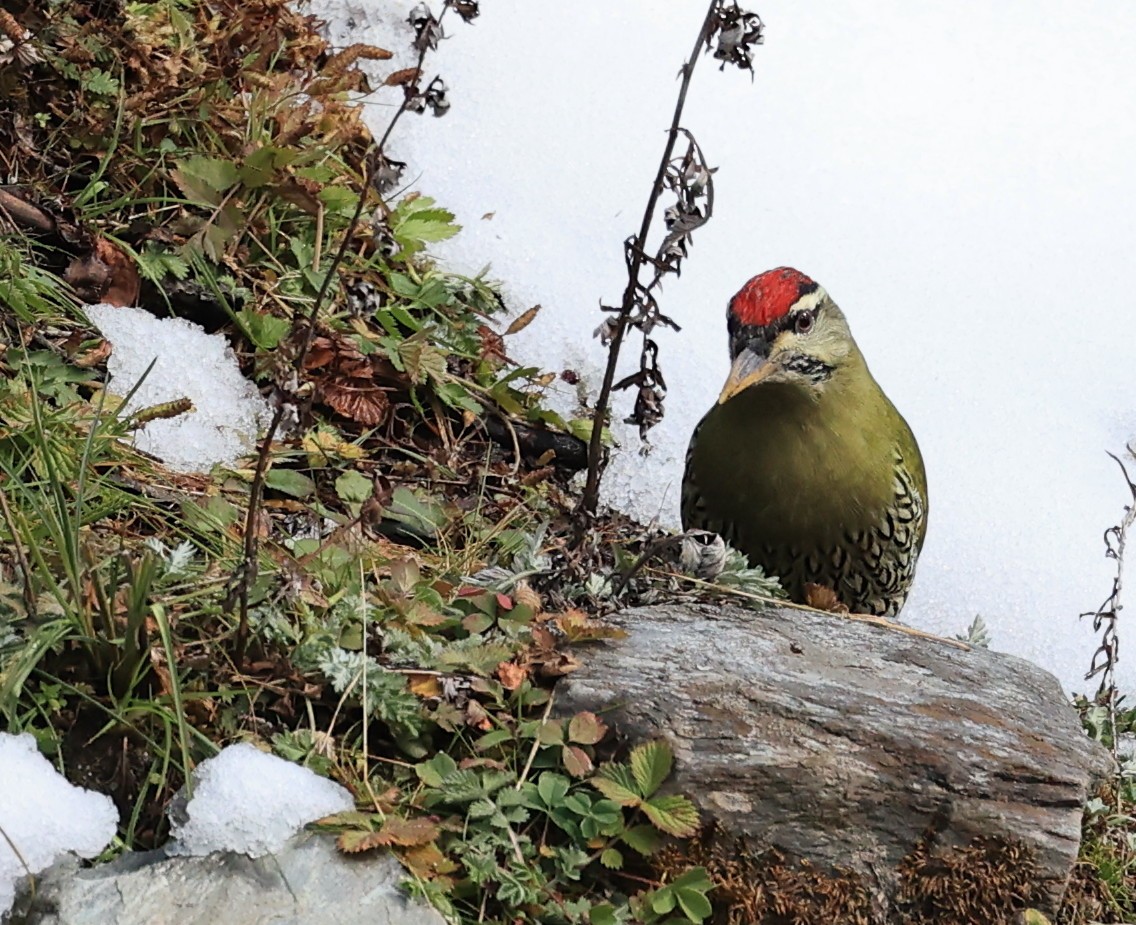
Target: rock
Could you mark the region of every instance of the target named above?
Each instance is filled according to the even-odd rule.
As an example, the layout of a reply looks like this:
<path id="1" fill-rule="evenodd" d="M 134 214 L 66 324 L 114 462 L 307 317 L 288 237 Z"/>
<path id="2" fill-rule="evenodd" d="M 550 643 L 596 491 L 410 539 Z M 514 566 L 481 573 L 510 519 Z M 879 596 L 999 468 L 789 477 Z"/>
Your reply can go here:
<path id="1" fill-rule="evenodd" d="M 140 855 L 126 855 L 110 863 L 76 871 L 75 864 L 55 866 L 37 880 L 34 897 L 26 893 L 17 900 L 9 925 L 267 925 L 442 925 L 445 920 L 432 908 L 410 900 L 397 886 L 406 874 L 390 855 L 343 856 L 330 838 L 303 834 L 293 838 L 280 853 L 253 860 L 243 854 L 219 853 L 204 857 L 166 858 L 161 851 Z"/>
<path id="2" fill-rule="evenodd" d="M 661 605 L 626 611 L 619 618 L 630 637 L 589 649 L 582 668 L 562 681 L 557 690 L 557 712 L 595 711 L 633 743 L 663 736 L 675 749 L 675 771 L 669 787 L 694 799 L 705 821 L 753 851 L 794 858 L 819 870 L 854 872 L 870 887 L 876 920 L 887 921 L 897 902 L 933 902 L 911 879 L 954 851 L 961 853 L 955 867 L 965 867 L 989 845 L 1007 849 L 1014 889 L 1027 888 L 1015 909 L 1033 895 L 1033 904 L 1046 911 L 1056 909 L 1077 856 L 1083 804 L 1112 766 L 1107 752 L 1084 734 L 1055 677 L 1023 659 L 981 649 L 965 649 L 836 616 L 786 609 L 755 611 L 729 607 Z"/>

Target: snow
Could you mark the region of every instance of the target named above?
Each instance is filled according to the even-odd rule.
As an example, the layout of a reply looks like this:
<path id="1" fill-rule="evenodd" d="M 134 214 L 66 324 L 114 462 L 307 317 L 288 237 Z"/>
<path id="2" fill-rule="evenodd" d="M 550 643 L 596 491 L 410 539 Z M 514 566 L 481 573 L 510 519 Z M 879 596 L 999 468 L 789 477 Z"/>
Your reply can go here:
<path id="1" fill-rule="evenodd" d="M 696 236 L 681 279 L 668 281 L 661 304 L 685 329 L 657 334 L 669 392 L 666 419 L 652 434 L 653 451 L 644 459 L 629 428 L 617 428 L 622 446 L 605 478 L 606 502 L 674 526 L 686 440 L 726 375 L 724 303 L 748 276 L 788 264 L 818 279 L 845 310 L 873 370 L 919 437 L 930 480 L 930 532 L 905 618 L 923 628 L 954 635 L 981 613 L 997 647 L 1054 670 L 1068 690 L 1093 690 L 1082 678 L 1095 645 L 1089 621 L 1077 618 L 1103 601 L 1112 581 L 1101 538 L 1129 498 L 1110 451 L 1119 452 L 1136 431 L 1131 385 L 1136 343 L 1136 264 L 1129 257 L 1136 225 L 1136 74 L 1128 55 L 1136 40 L 1136 8 L 1120 0 L 1074 6 L 1058 0 L 916 4 L 895 0 L 866 4 L 754 0 L 767 25 L 766 44 L 755 51 L 756 79 L 700 61 L 684 119 L 718 171 L 715 216 Z M 594 396 L 605 356 L 590 334 L 600 320 L 597 303 L 617 301 L 624 285 L 621 241 L 637 229 L 673 107 L 677 72 L 703 16 L 703 4 L 580 0 L 571 4 L 492 0 L 472 26 L 446 16 L 447 39 L 427 63 L 427 75 L 443 74 L 453 108 L 444 119 L 406 116 L 394 133 L 391 155 L 409 162 L 406 182 L 456 211 L 466 230 L 435 253 L 468 273 L 491 263 L 515 312 L 542 303 L 538 320 L 509 342 L 511 356 L 550 369 L 575 368 Z M 322 0 L 314 5 L 338 47 L 367 40 L 399 52 L 378 74 L 409 64 L 406 2 Z M 1136 689 L 1136 637 L 1122 629 L 1119 681 Z M 384 129 L 398 97 L 382 90 L 366 102 L 372 127 Z M 630 411 L 631 395 L 618 398 L 617 416 Z M 572 405 L 575 392 L 562 385 L 561 403 Z M 624 370 L 638 354 L 632 341 Z"/>
<path id="2" fill-rule="evenodd" d="M 207 472 L 215 465 L 232 465 L 253 450 L 259 427 L 266 425 L 270 411 L 253 384 L 241 375 L 235 357 L 222 335 L 209 335 L 200 326 L 180 318 L 160 319 L 141 309 L 102 304 L 85 306 L 87 316 L 114 348 L 108 363 L 111 391 L 122 398 L 145 376 L 125 410 L 134 411 L 186 397 L 193 403 L 194 410 L 173 418 L 152 420 L 136 432 L 136 447 L 161 459 L 171 468 L 183 472 Z M 157 359 L 147 375 L 146 369 Z"/>
<path id="3" fill-rule="evenodd" d="M 10 909 L 18 882 L 45 869 L 61 854 L 73 852 L 83 858 L 92 858 L 100 854 L 115 835 L 118 822 L 117 808 L 109 797 L 72 785 L 38 752 L 35 740 L 30 734 L 13 735 L 0 732 L 0 896 L 0 917 Z"/>
<path id="4" fill-rule="evenodd" d="M 308 823 L 325 816 L 354 808 L 354 799 L 345 788 L 301 766 L 264 752 L 246 742 L 226 747 L 217 755 L 202 762 L 195 770 L 193 796 L 185 809 L 185 820 L 171 819 L 172 840 L 167 847 L 167 854 L 201 856 L 220 851 L 243 853 L 255 858 L 279 851 L 291 836 Z"/>

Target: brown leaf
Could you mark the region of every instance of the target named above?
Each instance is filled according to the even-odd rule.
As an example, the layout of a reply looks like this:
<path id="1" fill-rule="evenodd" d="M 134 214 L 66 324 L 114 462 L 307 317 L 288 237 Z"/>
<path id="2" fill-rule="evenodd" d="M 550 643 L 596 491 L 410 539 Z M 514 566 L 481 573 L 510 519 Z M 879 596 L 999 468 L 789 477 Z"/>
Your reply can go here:
<path id="1" fill-rule="evenodd" d="M 337 839 L 337 846 L 342 853 L 355 854 L 385 846 L 390 843 L 382 839 L 382 832 L 348 831 L 340 834 Z"/>
<path id="2" fill-rule="evenodd" d="M 849 613 L 849 608 L 841 602 L 838 596 L 831 587 L 813 583 L 805 583 L 805 604 L 815 609 L 833 613 Z"/>
<path id="3" fill-rule="evenodd" d="M 390 409 L 390 403 L 384 391 L 368 380 L 355 379 L 340 381 L 324 382 L 321 386 L 321 392 L 324 402 L 340 414 L 366 426 L 376 426 L 385 420 Z"/>
<path id="4" fill-rule="evenodd" d="M 304 361 L 304 368 L 310 370 L 324 367 L 332 362 L 336 355 L 335 345 L 330 338 L 323 336 L 316 336 L 312 341 Z"/>
<path id="5" fill-rule="evenodd" d="M 501 662 L 497 668 L 497 674 L 504 688 L 508 690 L 516 690 L 525 679 L 528 673 L 525 668 L 512 662 Z"/>
<path id="6" fill-rule="evenodd" d="M 412 874 L 424 879 L 447 879 L 443 875 L 451 873 L 457 870 L 457 865 L 443 854 L 433 842 L 411 848 L 399 854 L 404 864 Z"/>
<path id="7" fill-rule="evenodd" d="M 387 845 L 397 845 L 407 847 L 422 846 L 431 842 L 439 835 L 439 828 L 437 823 L 425 817 L 410 819 L 395 817 L 388 817 L 377 835 L 381 839 L 380 843 Z"/>
<path id="8" fill-rule="evenodd" d="M 426 674 L 410 674 L 408 678 L 408 688 L 415 695 L 422 698 L 440 697 L 442 693 L 442 688 L 440 680 L 437 676 Z"/>
<path id="9" fill-rule="evenodd" d="M 564 634 L 568 642 L 580 642 L 604 639 L 619 639 L 626 638 L 627 634 L 624 630 L 592 620 L 580 610 L 572 609 L 556 616 L 554 621 Z"/>
<path id="10" fill-rule="evenodd" d="M 562 749 L 562 760 L 565 768 L 572 777 L 579 778 L 587 776 L 594 768 L 592 760 L 582 748 L 572 745 L 565 745 Z"/>
<path id="11" fill-rule="evenodd" d="M 477 331 L 481 344 L 479 352 L 482 359 L 502 363 L 507 361 L 503 337 L 487 326 L 483 324 L 478 326 Z"/>
<path id="12" fill-rule="evenodd" d="M 605 723 L 595 714 L 589 711 L 582 711 L 571 718 L 568 729 L 569 741 L 584 745 L 593 745 L 601 741 L 608 729 Z"/>
<path id="13" fill-rule="evenodd" d="M 537 663 L 542 677 L 559 677 L 577 670 L 582 663 L 574 656 L 565 652 L 557 652 L 551 657 Z"/>
<path id="14" fill-rule="evenodd" d="M 469 725 L 484 731 L 491 729 L 492 725 L 489 715 L 485 709 L 476 700 L 470 699 L 466 705 L 465 710 L 465 721 Z"/>
<path id="15" fill-rule="evenodd" d="M 419 76 L 419 69 L 415 67 L 410 67 L 395 71 L 384 80 L 384 85 L 389 86 L 404 86 L 417 80 Z"/>
<path id="16" fill-rule="evenodd" d="M 105 340 L 100 340 L 99 344 L 95 347 L 88 351 L 72 358 L 72 364 L 79 368 L 92 368 L 101 365 L 110 355 L 112 351 L 111 344 Z"/>
<path id="17" fill-rule="evenodd" d="M 95 251 L 99 259 L 110 268 L 110 279 L 109 284 L 102 294 L 102 301 L 117 306 L 132 306 L 137 304 L 140 288 L 140 277 L 134 260 L 117 246 L 103 237 L 96 241 Z"/>
<path id="18" fill-rule="evenodd" d="M 514 319 L 506 329 L 505 336 L 513 335 L 527 327 L 535 318 L 542 308 L 541 304 L 536 304 Z"/>

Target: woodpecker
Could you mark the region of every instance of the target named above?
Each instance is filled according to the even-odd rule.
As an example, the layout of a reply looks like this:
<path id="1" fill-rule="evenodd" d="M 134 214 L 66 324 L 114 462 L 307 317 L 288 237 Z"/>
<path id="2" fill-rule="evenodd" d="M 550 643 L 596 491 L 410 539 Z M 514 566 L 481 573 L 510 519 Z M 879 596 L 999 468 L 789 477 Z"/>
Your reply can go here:
<path id="1" fill-rule="evenodd" d="M 829 589 L 854 613 L 894 618 L 906 600 L 926 531 L 927 489 L 923 460 L 911 429 L 872 376 L 842 312 L 822 287 L 796 269 L 782 267 L 755 276 L 728 302 L 727 317 L 731 369 L 715 405 L 704 416 L 690 439 L 682 488 L 681 508 L 683 528 L 716 532 L 768 574 L 778 576 L 791 599 L 807 604 L 814 584 Z"/>

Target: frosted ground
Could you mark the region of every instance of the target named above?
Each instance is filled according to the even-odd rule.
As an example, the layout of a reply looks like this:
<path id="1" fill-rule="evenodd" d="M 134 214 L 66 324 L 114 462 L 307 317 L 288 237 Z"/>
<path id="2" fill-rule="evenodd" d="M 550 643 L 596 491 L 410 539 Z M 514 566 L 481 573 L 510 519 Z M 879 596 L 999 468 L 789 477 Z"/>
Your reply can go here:
<path id="1" fill-rule="evenodd" d="M 200 763 L 194 771 L 194 796 L 173 815 L 172 839 L 166 854 L 205 856 L 219 850 L 259 857 L 280 850 L 291 835 L 316 819 L 355 807 L 351 794 L 343 787 L 297 764 L 263 752 L 244 742 L 223 748 L 217 755 Z M 71 851 L 83 858 L 95 858 L 112 842 L 118 822 L 118 812 L 109 796 L 73 786 L 39 753 L 32 735 L 0 735 L 0 865 L 0 920 L 7 914 L 20 881 L 47 868 L 57 857 Z"/>
<path id="2" fill-rule="evenodd" d="M 1135 7 L 1120 0 L 1085 5 L 1049 0 L 916 4 L 887 0 L 871 4 L 754 0 L 767 25 L 767 43 L 756 53 L 756 80 L 700 63 L 685 119 L 718 170 L 716 216 L 699 234 L 681 279 L 667 285 L 664 307 L 685 329 L 659 336 L 669 392 L 667 420 L 653 432 L 654 451 L 644 461 L 630 432 L 606 479 L 606 501 L 673 526 L 686 440 L 725 376 L 724 302 L 752 273 L 788 263 L 819 280 L 845 310 L 876 375 L 911 423 L 923 448 L 930 480 L 930 531 L 906 618 L 922 627 L 953 634 L 981 613 L 993 631 L 994 647 L 1027 657 L 1055 671 L 1069 690 L 1080 690 L 1094 644 L 1088 622 L 1076 618 L 1105 599 L 1111 579 L 1101 532 L 1116 522 L 1128 497 L 1118 469 L 1108 457 L 1136 433 L 1136 328 L 1134 238 L 1136 210 Z M 485 0 L 476 24 L 448 23 L 449 38 L 427 68 L 444 74 L 453 106 L 447 117 L 410 119 L 398 128 L 392 152 L 410 163 L 410 183 L 456 211 L 466 230 L 439 253 L 472 273 L 490 262 L 516 311 L 540 302 L 544 312 L 510 347 L 518 360 L 578 370 L 595 393 L 604 353 L 590 338 L 600 299 L 614 303 L 622 291 L 621 241 L 636 229 L 672 110 L 678 69 L 705 11 L 703 2 Z M 322 0 L 315 5 L 338 45 L 362 40 L 402 49 L 408 2 Z M 1122 635 L 1121 681 L 1136 689 L 1136 632 Z M 373 126 L 385 127 L 393 97 L 379 93 L 367 107 Z"/>

